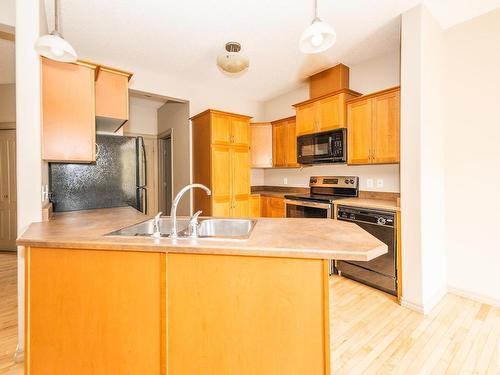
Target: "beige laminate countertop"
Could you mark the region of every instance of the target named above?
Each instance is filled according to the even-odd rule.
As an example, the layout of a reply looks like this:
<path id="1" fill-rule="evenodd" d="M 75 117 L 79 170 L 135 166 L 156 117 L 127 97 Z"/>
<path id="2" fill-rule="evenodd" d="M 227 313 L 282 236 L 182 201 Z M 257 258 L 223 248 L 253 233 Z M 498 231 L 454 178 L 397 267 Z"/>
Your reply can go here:
<path id="1" fill-rule="evenodd" d="M 400 207 L 398 206 L 396 201 L 390 200 L 373 199 L 365 198 L 347 198 L 341 199 L 335 201 L 335 205 L 342 205 L 356 207 L 369 208 L 385 210 L 396 211 L 400 211 Z"/>
<path id="2" fill-rule="evenodd" d="M 167 252 L 174 253 L 190 253 L 282 257 L 321 259 L 332 259 L 368 261 L 387 252 L 387 246 L 355 224 L 327 219 L 289 219 L 259 218 L 249 240 L 175 239 L 164 238 L 104 236 L 108 233 L 147 219 L 148 217 L 130 207 L 60 213 L 56 213 L 51 221 L 31 224 L 18 240 L 17 244 L 23 246 L 58 248 L 116 250 Z"/>

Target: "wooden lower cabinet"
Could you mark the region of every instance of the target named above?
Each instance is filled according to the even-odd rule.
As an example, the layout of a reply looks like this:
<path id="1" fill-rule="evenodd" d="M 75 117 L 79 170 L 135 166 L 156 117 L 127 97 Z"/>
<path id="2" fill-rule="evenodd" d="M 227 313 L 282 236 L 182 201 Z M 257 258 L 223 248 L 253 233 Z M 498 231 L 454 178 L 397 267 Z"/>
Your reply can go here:
<path id="1" fill-rule="evenodd" d="M 284 198 L 279 197 L 263 196 L 261 198 L 261 217 L 267 217 L 282 218 L 286 217 L 285 206 L 285 202 Z"/>
<path id="2" fill-rule="evenodd" d="M 261 217 L 261 196 L 259 195 L 251 195 L 249 199 L 249 206 L 250 204 L 249 211 L 249 216 L 254 218 Z"/>
<path id="3" fill-rule="evenodd" d="M 328 260 L 198 254 L 167 254 L 159 252 L 38 248 L 26 248 L 26 298 L 25 375 L 101 375 L 114 374 L 183 375 L 330 374 L 330 362 Z"/>
<path id="4" fill-rule="evenodd" d="M 27 248 L 26 253 L 26 307 L 25 358 L 26 375 L 151 374 L 165 374 L 166 324 L 165 302 L 166 297 L 165 268 L 165 254 L 143 252 L 79 250 L 40 248 Z"/>

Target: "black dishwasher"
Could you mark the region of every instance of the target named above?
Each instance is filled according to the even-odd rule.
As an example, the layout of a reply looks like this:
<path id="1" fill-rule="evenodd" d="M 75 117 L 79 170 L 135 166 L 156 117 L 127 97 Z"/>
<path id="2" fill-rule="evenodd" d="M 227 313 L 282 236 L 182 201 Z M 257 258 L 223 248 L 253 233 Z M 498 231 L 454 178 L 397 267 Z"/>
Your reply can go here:
<path id="1" fill-rule="evenodd" d="M 349 221 L 356 224 L 383 242 L 388 246 L 388 253 L 378 257 L 370 261 L 339 261 L 335 262 L 336 268 L 340 275 L 360 282 L 396 296 L 398 283 L 397 278 L 397 237 L 396 214 L 393 212 L 361 208 L 342 206 L 339 205 L 337 209 L 337 219 L 343 221 Z"/>

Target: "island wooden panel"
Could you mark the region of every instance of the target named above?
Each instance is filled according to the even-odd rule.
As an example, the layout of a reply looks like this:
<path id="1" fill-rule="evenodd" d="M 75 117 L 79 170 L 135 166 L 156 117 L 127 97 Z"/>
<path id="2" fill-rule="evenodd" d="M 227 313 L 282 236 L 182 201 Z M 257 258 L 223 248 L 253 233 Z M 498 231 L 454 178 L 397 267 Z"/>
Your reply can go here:
<path id="1" fill-rule="evenodd" d="M 157 374 L 166 375 L 166 328 L 165 254 L 157 253 L 110 251 L 27 248 L 26 257 L 26 374 L 39 375 L 62 375 Z"/>
<path id="2" fill-rule="evenodd" d="M 168 293 L 169 338 L 168 347 L 168 369 L 170 374 L 195 375 L 254 375 L 296 374 L 301 375 L 330 374 L 329 362 L 328 279 L 328 261 L 323 260 L 185 254 L 169 254 L 167 275 Z"/>

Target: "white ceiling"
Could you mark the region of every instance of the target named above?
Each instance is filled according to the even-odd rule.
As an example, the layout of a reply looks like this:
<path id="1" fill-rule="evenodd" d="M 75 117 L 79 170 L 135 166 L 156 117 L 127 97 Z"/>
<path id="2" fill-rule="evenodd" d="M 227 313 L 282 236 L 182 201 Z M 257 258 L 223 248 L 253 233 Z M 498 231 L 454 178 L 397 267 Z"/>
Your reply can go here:
<path id="1" fill-rule="evenodd" d="M 300 80 L 311 74 L 340 61 L 350 65 L 399 47 L 399 15 L 419 0 L 319 0 L 319 16 L 335 26 L 338 35 L 336 45 L 324 54 L 306 57 L 298 49 L 298 39 L 313 17 L 313 0 L 275 0 L 271 1 L 255 0 L 152 0 L 148 1 L 126 0 L 63 0 L 61 6 L 63 34 L 74 46 L 80 57 L 100 61 L 123 62 L 120 67 L 138 69 L 155 73 L 181 76 L 188 81 L 237 92 L 243 99 L 264 100 L 295 87 Z M 231 39 L 242 43 L 243 50 L 250 58 L 250 67 L 247 73 L 237 78 L 226 77 L 215 66 L 215 58 L 223 49 L 224 44 Z"/>
<path id="2" fill-rule="evenodd" d="M 119 63 L 119 67 L 132 70 L 137 74 L 141 71 L 159 74 L 175 75 L 191 85 L 202 85 L 232 92 L 245 99 L 265 100 L 296 87 L 306 76 L 339 62 L 351 65 L 399 48 L 399 15 L 423 0 L 318 0 L 319 16 L 334 26 L 337 32 L 337 43 L 325 53 L 311 56 L 301 54 L 298 49 L 298 39 L 313 17 L 313 0 L 130 0 L 61 0 L 62 31 L 81 57 L 105 63 Z M 500 0 L 424 0 L 443 26 L 448 26 L 476 13 L 480 14 L 498 4 Z M 245 74 L 236 78 L 225 76 L 216 67 L 215 60 L 226 42 L 234 40 L 240 42 L 244 51 L 250 58 L 250 68 Z M 47 14 L 51 14 L 50 0 L 46 0 L 49 6 Z"/>
<path id="3" fill-rule="evenodd" d="M 11 41 L 0 39 L 0 84 L 4 84 L 15 83 L 15 43 Z"/>

